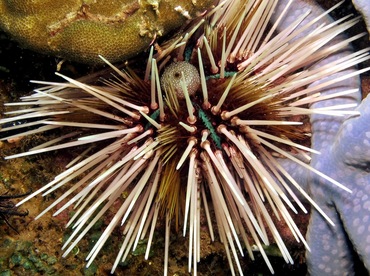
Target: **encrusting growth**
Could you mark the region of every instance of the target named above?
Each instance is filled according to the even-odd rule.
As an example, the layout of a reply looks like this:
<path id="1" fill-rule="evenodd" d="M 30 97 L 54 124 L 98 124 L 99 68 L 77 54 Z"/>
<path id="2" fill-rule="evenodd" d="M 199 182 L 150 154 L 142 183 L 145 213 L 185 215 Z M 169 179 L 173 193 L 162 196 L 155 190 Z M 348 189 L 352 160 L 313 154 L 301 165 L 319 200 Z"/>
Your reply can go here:
<path id="1" fill-rule="evenodd" d="M 184 235 L 189 237 L 189 272 L 196 273 L 200 255 L 201 215 L 205 215 L 211 240 L 219 239 L 224 245 L 232 274 L 243 274 L 239 259 L 246 252 L 253 260 L 252 243 L 257 246 L 272 274 L 273 268 L 262 246 L 270 243 L 266 233 L 270 233 L 287 263 L 293 261 L 266 207 L 267 204 L 278 219 L 283 220 L 295 238 L 309 248 L 288 210 L 308 212 L 295 194 L 297 190 L 332 224 L 331 220 L 289 174 L 279 162 L 281 158 L 291 160 L 346 191 L 351 192 L 348 188 L 309 165 L 310 155 L 321 153 L 310 148 L 310 130 L 308 116 L 315 113 L 330 116 L 359 115 L 352 104 L 331 106 L 323 108 L 309 108 L 310 104 L 325 100 L 348 96 L 356 91 L 351 90 L 329 95 L 319 93 L 334 82 L 329 80 L 312 87 L 308 85 L 368 59 L 367 48 L 318 69 L 310 69 L 311 65 L 334 52 L 341 51 L 357 36 L 328 47 L 324 46 L 339 34 L 357 23 L 358 19 L 339 20 L 329 25 L 321 25 L 308 35 L 296 40 L 294 39 L 317 21 L 301 25 L 308 13 L 302 15 L 282 31 L 276 33 L 276 25 L 269 22 L 277 1 L 248 1 L 226 0 L 184 26 L 180 33 L 160 45 L 156 43 L 151 47 L 146 66 L 136 64 L 121 71 L 102 56 L 103 61 L 112 68 L 114 75 L 96 86 L 95 79 L 82 82 L 57 73 L 66 83 L 34 82 L 45 85 L 17 103 L 8 103 L 8 107 L 20 106 L 25 108 L 7 112 L 7 118 L 1 119 L 0 123 L 23 122 L 14 126 L 4 127 L 1 131 L 21 130 L 17 137 L 65 127 L 61 137 L 21 153 L 5 158 L 9 159 L 77 146 L 86 145 L 86 149 L 67 166 L 66 170 L 45 186 L 22 200 L 19 205 L 39 194 L 46 195 L 74 180 L 67 191 L 37 217 L 41 216 L 68 198 L 68 202 L 56 212 L 55 216 L 73 204 L 76 211 L 67 226 L 73 226 L 73 233 L 63 246 L 65 257 L 113 204 L 120 202 L 120 207 L 87 257 L 87 266 L 91 264 L 115 227 L 120 227 L 124 235 L 112 272 L 137 245 L 140 239 L 147 238 L 148 242 L 145 258 L 148 257 L 156 225 L 159 220 L 165 220 L 164 274 L 168 275 L 168 259 L 170 230 L 181 227 Z M 212 223 L 211 212 L 215 215 L 216 223 Z M 129 195 L 123 200 L 120 195 L 124 192 Z M 353 73 L 359 75 L 367 68 Z"/>
<path id="2" fill-rule="evenodd" d="M 62 5 L 52 0 L 35 0 L 26 2 L 22 0 L 0 0 L 0 28 L 8 33 L 23 46 L 42 53 L 52 54 L 59 57 L 84 63 L 93 64 L 102 63 L 102 60 L 98 58 L 98 54 L 103 55 L 110 60 L 115 62 L 134 57 L 146 49 L 155 38 L 159 38 L 180 27 L 190 18 L 194 18 L 199 13 L 212 6 L 213 0 L 184 1 L 178 0 L 159 1 L 155 0 L 117 0 L 113 1 L 107 0 L 68 0 Z"/>

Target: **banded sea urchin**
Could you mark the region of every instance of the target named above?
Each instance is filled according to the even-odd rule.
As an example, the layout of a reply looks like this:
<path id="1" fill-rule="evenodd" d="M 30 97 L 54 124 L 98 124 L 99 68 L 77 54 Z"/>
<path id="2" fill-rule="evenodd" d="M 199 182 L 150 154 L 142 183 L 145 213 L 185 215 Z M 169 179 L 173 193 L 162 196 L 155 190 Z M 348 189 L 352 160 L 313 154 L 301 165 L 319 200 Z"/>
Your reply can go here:
<path id="1" fill-rule="evenodd" d="M 191 22 L 169 40 L 151 47 L 146 67 L 133 63 L 122 71 L 103 58 L 116 74 L 97 85 L 95 79 L 83 82 L 59 74 L 67 83 L 36 82 L 47 86 L 35 90 L 34 94 L 8 106 L 24 106 L 26 108 L 7 112 L 8 118 L 1 119 L 0 124 L 18 122 L 16 126 L 4 127 L 2 132 L 32 127 L 15 137 L 61 128 L 68 129 L 63 136 L 22 153 L 6 157 L 8 159 L 78 146 L 91 144 L 52 181 L 23 200 L 18 205 L 41 193 L 46 195 L 75 179 L 76 183 L 44 211 L 39 217 L 67 198 L 67 203 L 56 212 L 56 215 L 75 203 L 76 212 L 67 225 L 73 225 L 73 233 L 63 246 L 65 257 L 93 226 L 118 200 L 121 206 L 87 257 L 88 265 L 94 260 L 115 227 L 121 226 L 125 237 L 111 272 L 143 238 L 148 236 L 147 259 L 156 224 L 161 218 L 165 219 L 165 241 L 164 274 L 167 274 L 170 228 L 182 227 L 184 236 L 189 235 L 189 271 L 196 273 L 200 254 L 200 222 L 201 210 L 205 214 L 211 239 L 214 240 L 214 229 L 224 244 L 231 271 L 235 274 L 234 261 L 239 273 L 243 274 L 239 261 L 244 245 L 252 259 L 251 241 L 256 244 L 272 273 L 273 269 L 261 244 L 269 244 L 267 233 L 271 234 L 287 263 L 293 261 L 265 205 L 269 204 L 276 217 L 283 219 L 295 238 L 308 247 L 287 209 L 297 212 L 296 205 L 306 212 L 305 208 L 293 191 L 298 190 L 329 223 L 334 224 L 331 220 L 280 164 L 281 158 L 296 163 L 342 189 L 351 192 L 345 186 L 309 165 L 310 154 L 321 154 L 310 147 L 311 131 L 308 118 L 312 113 L 330 116 L 358 115 L 352 103 L 315 108 L 313 104 L 341 97 L 351 98 L 354 90 L 343 91 L 333 94 L 320 93 L 335 83 L 359 74 L 366 69 L 325 81 L 326 78 L 368 59 L 367 48 L 318 68 L 313 66 L 320 60 L 347 47 L 350 42 L 361 35 L 331 44 L 339 34 L 357 23 L 358 19 L 339 20 L 331 24 L 318 25 L 313 32 L 306 33 L 308 28 L 320 21 L 321 17 L 301 25 L 308 13 L 302 15 L 284 29 L 277 32 L 278 23 L 287 11 L 292 0 L 273 25 L 270 20 L 278 1 L 248 1 L 226 0 Z M 173 62 L 192 65 L 199 70 L 200 86 L 190 94 L 183 68 L 178 73 L 180 88 L 159 78 Z M 216 215 L 216 225 L 212 225 L 210 210 Z M 120 197 L 123 192 L 129 194 L 125 200 Z M 308 86 L 318 80 L 325 80 L 319 84 Z"/>

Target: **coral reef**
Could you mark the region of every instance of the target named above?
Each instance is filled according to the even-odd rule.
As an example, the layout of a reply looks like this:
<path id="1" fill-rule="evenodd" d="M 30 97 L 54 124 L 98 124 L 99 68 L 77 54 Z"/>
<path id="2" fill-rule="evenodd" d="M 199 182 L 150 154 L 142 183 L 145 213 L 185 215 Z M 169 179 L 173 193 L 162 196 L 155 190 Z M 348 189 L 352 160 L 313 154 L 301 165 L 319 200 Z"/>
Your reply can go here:
<path id="1" fill-rule="evenodd" d="M 85 63 L 102 63 L 96 55 L 101 54 L 113 62 L 127 59 L 136 55 L 148 47 L 153 40 L 166 34 L 170 31 L 181 26 L 189 19 L 210 7 L 213 1 L 209 0 L 191 1 L 130 1 L 126 0 L 116 1 L 101 0 L 95 1 L 67 0 L 61 3 L 50 0 L 27 1 L 19 0 L 12 1 L 6 0 L 0 0 L 0 27 L 9 33 L 23 45 L 37 51 Z"/>
<path id="2" fill-rule="evenodd" d="M 314 275 L 333 275 L 339 269 L 340 274 L 354 272 L 353 259 L 356 251 L 362 261 L 368 269 L 369 251 L 368 234 L 369 192 L 368 186 L 369 180 L 369 132 L 368 123 L 370 118 L 369 105 L 369 100 L 367 97 L 358 109 L 362 116 L 349 118 L 341 117 L 336 118 L 314 115 L 311 120 L 313 127 L 313 147 L 321 151 L 321 155 L 314 155 L 310 165 L 333 178 L 338 180 L 352 191 L 352 194 L 339 189 L 319 177 L 296 166 L 291 162 L 281 161 L 296 180 L 310 191 L 314 199 L 336 225 L 332 227 L 317 211 L 313 210 L 310 227 L 308 242 L 312 251 L 308 255 L 309 271 Z M 359 87 L 358 79 L 354 77 L 347 81 L 337 84 L 324 92 L 331 93 Z M 297 18 L 296 10 L 299 15 L 309 7 L 297 0 L 289 16 L 284 21 L 289 22 Z M 339 103 L 359 103 L 361 95 L 357 93 L 349 97 L 343 97 Z M 349 54 L 349 52 L 343 52 L 340 55 L 324 59 L 314 66 L 320 67 L 331 61 Z M 16 253 L 12 258 L 11 263 L 27 265 L 27 261 L 20 261 Z M 170 256 L 179 262 L 180 256 L 187 256 L 183 252 L 175 256 Z M 321 13 L 319 9 L 313 8 L 312 18 Z M 171 234 L 171 246 L 173 241 L 180 238 Z M 343 74 L 351 74 L 354 70 L 350 69 L 343 72 Z M 314 104 L 316 108 L 328 105 L 324 102 L 322 105 Z M 280 1 L 280 8 L 285 7 L 285 1 Z M 103 250 L 103 258 L 107 253 Z M 177 271 L 172 266 L 171 271 Z M 330 104 L 334 103 L 331 99 Z"/>

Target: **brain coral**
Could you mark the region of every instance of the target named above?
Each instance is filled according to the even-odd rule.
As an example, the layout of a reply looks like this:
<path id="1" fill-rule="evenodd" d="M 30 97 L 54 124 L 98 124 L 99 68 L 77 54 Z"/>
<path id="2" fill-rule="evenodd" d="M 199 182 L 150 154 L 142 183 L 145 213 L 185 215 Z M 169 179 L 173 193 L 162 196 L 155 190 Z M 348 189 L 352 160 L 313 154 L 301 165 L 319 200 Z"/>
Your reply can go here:
<path id="1" fill-rule="evenodd" d="M 186 0 L 175 1 L 147 0 L 140 1 L 136 0 L 119 0 L 115 1 L 105 0 L 67 0 L 63 1 L 45 0 L 24 1 L 20 0 L 0 0 L 0 27 L 23 45 L 34 50 L 62 57 L 68 59 L 91 64 L 101 62 L 97 54 L 102 55 L 114 62 L 132 57 L 149 46 L 154 37 L 162 36 L 185 23 L 187 19 L 195 16 L 197 12 L 201 12 L 210 7 L 213 1 L 209 0 L 190 1 Z"/>

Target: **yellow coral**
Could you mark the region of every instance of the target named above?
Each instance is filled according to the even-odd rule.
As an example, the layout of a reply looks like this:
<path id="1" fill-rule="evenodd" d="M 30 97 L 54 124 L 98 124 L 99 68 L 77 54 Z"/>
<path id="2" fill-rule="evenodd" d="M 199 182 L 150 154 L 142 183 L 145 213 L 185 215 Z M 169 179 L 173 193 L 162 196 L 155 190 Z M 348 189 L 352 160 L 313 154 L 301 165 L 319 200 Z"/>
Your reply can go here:
<path id="1" fill-rule="evenodd" d="M 178 11 L 178 6 L 192 17 L 211 6 L 214 1 L 210 0 L 193 1 L 187 0 L 121 0 L 117 1 L 105 0 L 67 0 L 63 1 L 41 0 L 26 1 L 22 0 L 0 0 L 0 27 L 10 34 L 24 46 L 37 51 L 51 54 L 75 61 L 92 64 L 102 62 L 96 55 L 101 54 L 111 61 L 117 61 L 129 58 L 144 50 L 155 37 L 161 36 L 176 28 L 180 27 L 188 18 L 183 13 Z"/>

